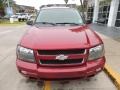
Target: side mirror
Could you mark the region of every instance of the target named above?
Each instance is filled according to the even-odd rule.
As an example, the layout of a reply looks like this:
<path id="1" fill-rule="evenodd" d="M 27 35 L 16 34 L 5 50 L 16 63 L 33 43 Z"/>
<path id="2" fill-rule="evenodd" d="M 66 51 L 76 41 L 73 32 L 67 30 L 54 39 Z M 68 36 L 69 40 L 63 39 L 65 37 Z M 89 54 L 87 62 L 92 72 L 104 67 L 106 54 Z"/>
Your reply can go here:
<path id="1" fill-rule="evenodd" d="M 28 22 L 25 24 L 30 25 L 32 26 L 33 25 L 33 21 L 27 21 Z"/>
<path id="2" fill-rule="evenodd" d="M 86 24 L 91 24 L 93 22 L 90 20 L 86 20 Z"/>

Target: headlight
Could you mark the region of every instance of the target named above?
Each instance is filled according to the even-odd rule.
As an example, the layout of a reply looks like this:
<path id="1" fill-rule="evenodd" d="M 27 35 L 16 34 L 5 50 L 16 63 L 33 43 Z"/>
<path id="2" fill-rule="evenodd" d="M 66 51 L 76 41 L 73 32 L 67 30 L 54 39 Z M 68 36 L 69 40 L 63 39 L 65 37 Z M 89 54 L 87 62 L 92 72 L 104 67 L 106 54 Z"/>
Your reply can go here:
<path id="1" fill-rule="evenodd" d="M 102 44 L 100 45 L 99 45 L 90 49 L 89 51 L 89 55 L 88 60 L 94 60 L 104 56 L 104 45 Z"/>
<path id="2" fill-rule="evenodd" d="M 17 55 L 18 59 L 25 61 L 31 62 L 35 62 L 33 50 L 29 49 L 19 46 L 17 48 Z"/>

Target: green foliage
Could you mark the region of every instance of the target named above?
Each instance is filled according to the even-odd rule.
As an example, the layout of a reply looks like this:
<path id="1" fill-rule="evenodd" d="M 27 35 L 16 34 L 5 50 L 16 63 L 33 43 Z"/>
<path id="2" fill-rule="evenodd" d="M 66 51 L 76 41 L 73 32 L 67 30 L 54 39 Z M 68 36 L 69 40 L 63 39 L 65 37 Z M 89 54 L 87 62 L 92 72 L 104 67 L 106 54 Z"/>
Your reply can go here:
<path id="1" fill-rule="evenodd" d="M 80 11 L 82 11 L 82 7 L 81 6 L 77 6 L 77 9 Z"/>
<path id="2" fill-rule="evenodd" d="M 80 6 L 77 6 L 77 8 L 80 12 L 84 12 L 88 9 L 84 7 L 83 8 L 80 4 Z"/>
<path id="3" fill-rule="evenodd" d="M 105 1 L 100 1 L 100 5 L 106 5 L 110 4 L 112 0 L 103 0 Z"/>
<path id="4" fill-rule="evenodd" d="M 0 1 L 4 2 L 2 3 L 5 7 L 6 6 L 8 5 L 8 1 L 9 1 L 9 5 L 12 7 L 14 5 L 15 1 L 11 0 L 0 0 Z"/>
<path id="5" fill-rule="evenodd" d="M 4 9 L 4 5 L 2 0 L 0 0 L 0 16 L 4 16 L 5 14 Z"/>
<path id="6" fill-rule="evenodd" d="M 10 6 L 13 6 L 15 2 L 13 0 L 9 0 Z"/>
<path id="7" fill-rule="evenodd" d="M 106 0 L 106 2 L 110 3 L 112 0 Z"/>
<path id="8" fill-rule="evenodd" d="M 3 1 L 1 0 L 0 1 L 0 9 L 3 9 L 4 7 Z"/>

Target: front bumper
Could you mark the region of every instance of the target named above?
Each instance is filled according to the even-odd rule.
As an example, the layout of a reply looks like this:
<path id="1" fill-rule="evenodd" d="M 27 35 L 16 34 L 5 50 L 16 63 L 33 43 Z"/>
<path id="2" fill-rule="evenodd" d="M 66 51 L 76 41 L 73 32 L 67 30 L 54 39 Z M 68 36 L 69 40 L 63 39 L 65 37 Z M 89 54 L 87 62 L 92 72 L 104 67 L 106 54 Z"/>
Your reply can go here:
<path id="1" fill-rule="evenodd" d="M 94 75 L 103 70 L 105 62 L 105 57 L 99 59 L 98 60 L 90 61 L 83 65 L 78 66 L 60 67 L 41 67 L 34 63 L 30 63 L 19 60 L 16 61 L 17 69 L 18 67 L 19 72 L 25 76 L 30 77 L 36 78 L 39 79 L 64 79 L 62 78 L 66 79 L 73 78 L 88 77 L 92 75 Z"/>

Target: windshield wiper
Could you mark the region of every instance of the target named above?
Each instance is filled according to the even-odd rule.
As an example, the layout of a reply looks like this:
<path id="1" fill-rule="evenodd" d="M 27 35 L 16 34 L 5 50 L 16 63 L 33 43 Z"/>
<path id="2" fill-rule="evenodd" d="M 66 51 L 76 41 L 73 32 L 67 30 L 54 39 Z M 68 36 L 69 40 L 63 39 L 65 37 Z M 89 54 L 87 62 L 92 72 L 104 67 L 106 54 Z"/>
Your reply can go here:
<path id="1" fill-rule="evenodd" d="M 67 24 L 78 25 L 82 25 L 79 23 L 70 23 L 65 22 L 61 23 L 55 23 L 58 24 Z"/>
<path id="2" fill-rule="evenodd" d="M 46 22 L 36 22 L 36 24 L 45 24 L 56 25 L 56 23 Z"/>

